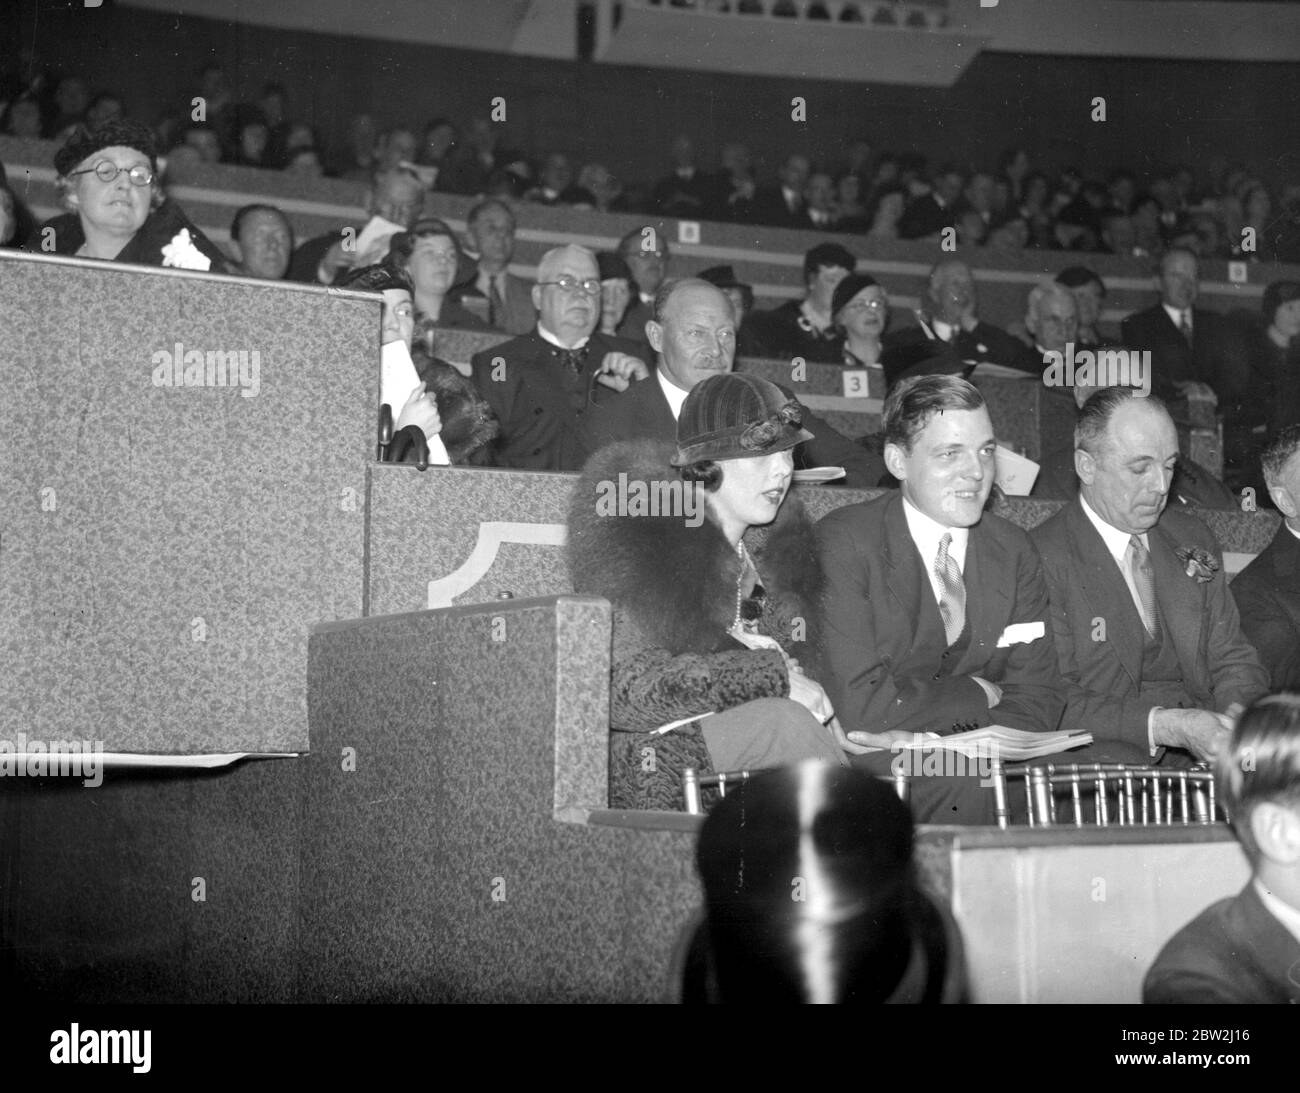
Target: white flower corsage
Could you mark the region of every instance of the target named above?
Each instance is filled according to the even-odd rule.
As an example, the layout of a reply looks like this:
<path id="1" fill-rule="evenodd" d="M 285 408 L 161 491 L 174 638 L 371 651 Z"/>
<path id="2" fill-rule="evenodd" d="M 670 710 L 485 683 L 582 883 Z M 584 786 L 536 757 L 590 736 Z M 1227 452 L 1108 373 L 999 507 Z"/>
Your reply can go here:
<path id="1" fill-rule="evenodd" d="M 187 228 L 182 228 L 162 250 L 164 267 L 206 271 L 211 268 L 211 259 L 197 248 Z"/>

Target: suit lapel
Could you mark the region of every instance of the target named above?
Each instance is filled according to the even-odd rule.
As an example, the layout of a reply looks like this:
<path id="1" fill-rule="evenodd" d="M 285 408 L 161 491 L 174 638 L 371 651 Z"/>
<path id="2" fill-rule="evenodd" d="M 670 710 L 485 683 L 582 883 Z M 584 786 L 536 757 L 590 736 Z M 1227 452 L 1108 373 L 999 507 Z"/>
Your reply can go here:
<path id="1" fill-rule="evenodd" d="M 901 494 L 896 494 L 887 504 L 884 515 L 883 557 L 886 571 L 885 582 L 901 618 L 912 621 L 912 637 L 907 650 L 908 655 L 919 641 L 936 642 L 941 651 L 946 645 L 946 635 L 932 588 L 907 525 Z"/>
<path id="2" fill-rule="evenodd" d="M 1158 523 L 1148 535 L 1157 600 L 1166 621 L 1167 636 L 1173 640 L 1182 669 L 1188 679 L 1200 681 L 1203 686 L 1209 686 L 1208 674 L 1200 663 L 1199 653 L 1204 616 L 1204 593 L 1200 583 L 1186 574 L 1175 552 L 1178 545 Z M 1216 579 L 1227 579 L 1221 573 Z"/>
<path id="3" fill-rule="evenodd" d="M 1080 580 L 1080 591 L 1091 613 L 1090 618 L 1074 622 L 1074 628 L 1095 631 L 1095 620 L 1101 620 L 1105 627 L 1105 640 L 1135 684 L 1140 685 L 1145 630 L 1126 581 L 1100 534 L 1083 511 L 1081 500 L 1076 496 L 1069 510 L 1070 546 Z"/>
<path id="4" fill-rule="evenodd" d="M 671 441 L 676 441 L 676 421 L 657 375 L 653 371 L 648 378 L 639 382 L 636 389 L 639 394 L 642 389 L 641 385 L 646 385 L 645 406 L 647 422 L 652 424 L 654 435 L 664 435 Z"/>
<path id="5" fill-rule="evenodd" d="M 977 524 L 970 529 L 962 580 L 966 590 L 966 612 L 971 640 L 964 656 L 954 670 L 954 674 L 975 674 L 992 656 L 998 640 L 1010 619 L 1011 591 L 1017 584 L 1013 565 L 1002 546 Z"/>

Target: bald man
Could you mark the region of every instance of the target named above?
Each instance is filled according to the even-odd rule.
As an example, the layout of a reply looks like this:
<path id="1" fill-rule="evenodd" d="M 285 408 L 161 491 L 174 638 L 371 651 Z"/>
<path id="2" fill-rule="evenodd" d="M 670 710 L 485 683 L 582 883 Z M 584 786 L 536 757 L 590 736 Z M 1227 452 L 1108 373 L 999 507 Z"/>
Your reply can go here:
<path id="1" fill-rule="evenodd" d="M 535 470 L 578 471 L 589 454 L 580 427 L 598 386 L 624 391 L 630 383 L 648 377 L 649 371 L 635 342 L 597 332 L 601 309 L 599 272 L 595 255 L 585 247 L 569 246 L 549 250 L 542 258 L 531 294 L 539 316 L 534 330 L 472 357 L 472 379 L 502 425 L 493 456 L 498 466 Z"/>

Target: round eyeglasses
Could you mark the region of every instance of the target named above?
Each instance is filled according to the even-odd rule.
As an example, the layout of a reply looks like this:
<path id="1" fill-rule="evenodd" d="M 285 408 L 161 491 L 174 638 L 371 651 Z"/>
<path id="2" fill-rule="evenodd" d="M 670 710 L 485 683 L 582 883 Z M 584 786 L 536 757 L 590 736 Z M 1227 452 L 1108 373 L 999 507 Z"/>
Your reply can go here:
<path id="1" fill-rule="evenodd" d="M 552 281 L 538 281 L 537 285 L 556 285 L 565 293 L 575 293 L 580 291 L 590 296 L 598 296 L 601 291 L 601 284 L 599 280 L 591 278 L 580 280 L 568 275 L 564 275 Z"/>
<path id="2" fill-rule="evenodd" d="M 110 183 L 116 179 L 119 173 L 125 172 L 130 182 L 137 186 L 147 186 L 154 180 L 154 172 L 146 166 L 137 164 L 129 168 L 121 168 L 110 161 L 104 160 L 93 167 L 69 172 L 69 176 L 84 174 L 93 172 L 97 178 L 106 183 Z"/>

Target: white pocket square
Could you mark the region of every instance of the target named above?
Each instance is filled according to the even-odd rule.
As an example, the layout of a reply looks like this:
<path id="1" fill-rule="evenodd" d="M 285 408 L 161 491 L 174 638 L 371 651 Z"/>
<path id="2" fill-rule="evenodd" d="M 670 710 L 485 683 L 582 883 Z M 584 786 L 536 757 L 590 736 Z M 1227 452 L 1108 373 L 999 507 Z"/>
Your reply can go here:
<path id="1" fill-rule="evenodd" d="M 1003 632 L 997 643 L 997 648 L 1005 648 L 1016 644 L 1029 643 L 1045 636 L 1045 624 L 1041 621 L 1035 621 L 1008 625 Z"/>

